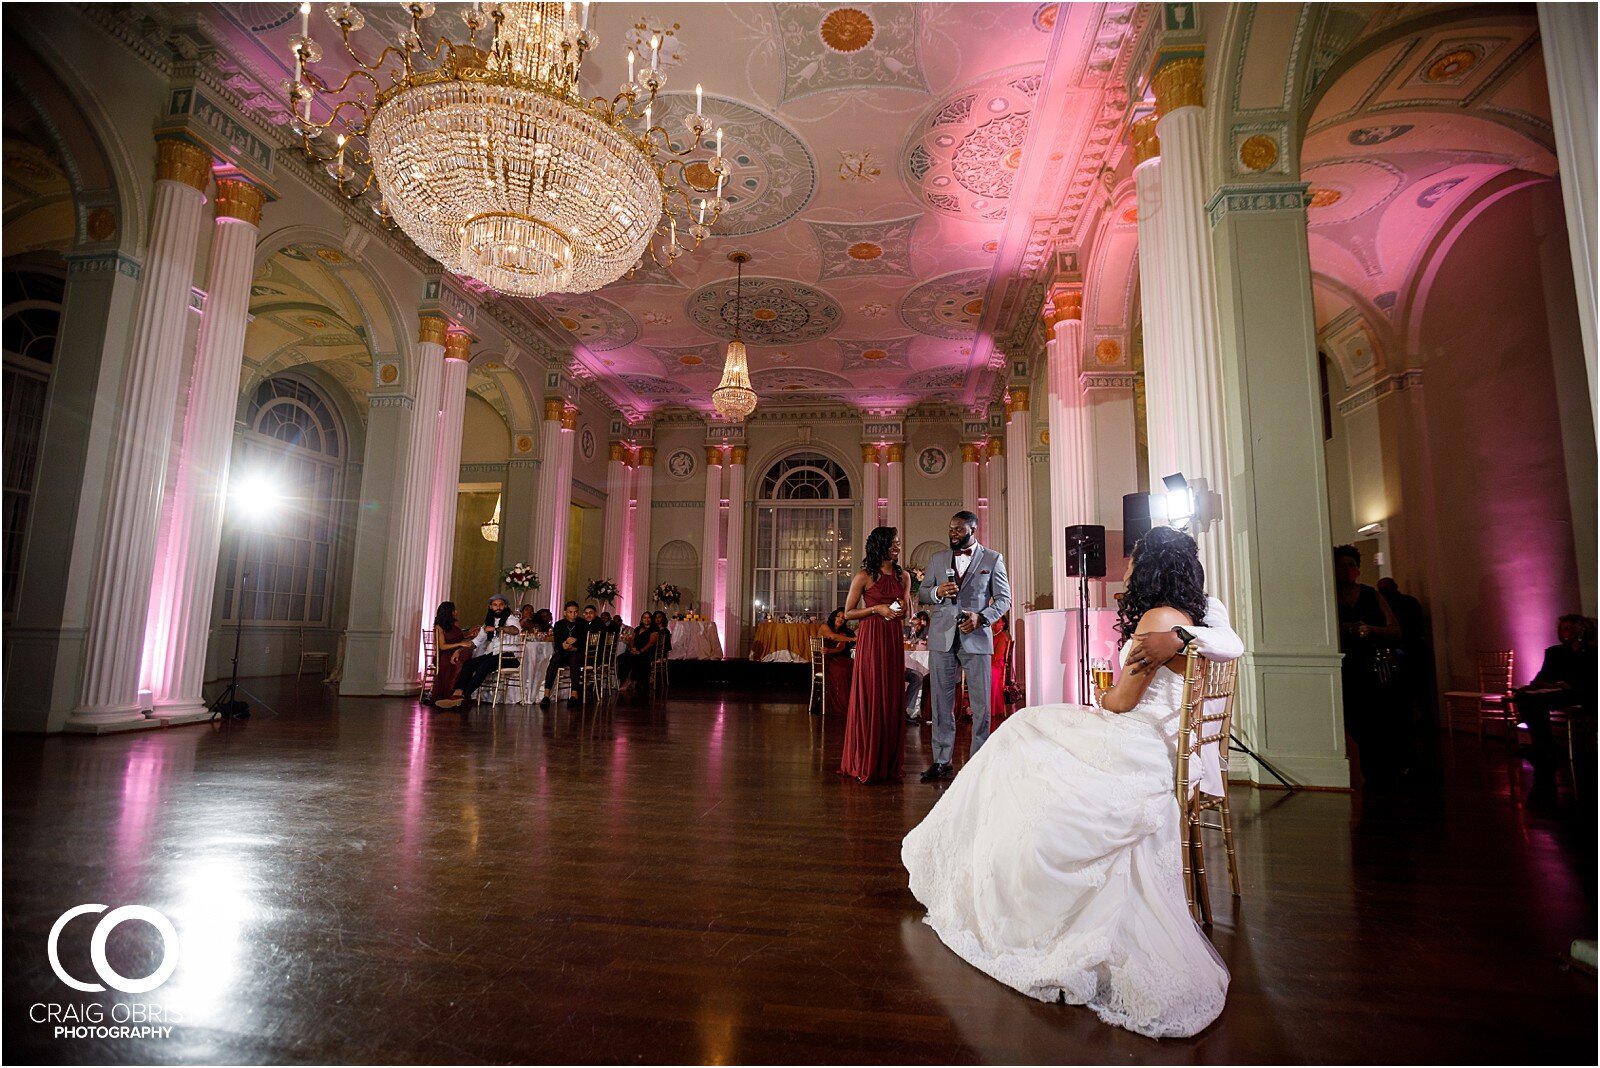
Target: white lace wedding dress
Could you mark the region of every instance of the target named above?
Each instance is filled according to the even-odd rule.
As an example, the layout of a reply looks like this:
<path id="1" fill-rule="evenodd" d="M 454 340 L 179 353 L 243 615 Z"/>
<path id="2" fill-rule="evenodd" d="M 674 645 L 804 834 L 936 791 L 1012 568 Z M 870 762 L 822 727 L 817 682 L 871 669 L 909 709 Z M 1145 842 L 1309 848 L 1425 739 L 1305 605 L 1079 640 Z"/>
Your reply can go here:
<path id="1" fill-rule="evenodd" d="M 1121 715 L 1081 706 L 1056 704 L 1026 708 L 1005 721 L 960 773 L 928 816 L 903 839 L 902 856 L 913 894 L 928 908 L 927 922 L 952 951 L 999 981 L 1039 1000 L 1088 1005 L 1103 1021 L 1155 1038 L 1193 1036 L 1221 1014 L 1229 981 L 1227 969 L 1188 911 L 1182 883 L 1178 812 L 1173 785 L 1182 678 L 1163 667 L 1133 710 Z"/>

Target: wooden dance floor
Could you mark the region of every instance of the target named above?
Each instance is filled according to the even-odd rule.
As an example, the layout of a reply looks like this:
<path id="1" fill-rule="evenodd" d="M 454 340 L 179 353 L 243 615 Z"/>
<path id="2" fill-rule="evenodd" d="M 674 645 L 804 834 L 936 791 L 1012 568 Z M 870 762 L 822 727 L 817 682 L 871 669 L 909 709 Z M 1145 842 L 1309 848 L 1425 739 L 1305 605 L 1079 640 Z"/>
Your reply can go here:
<path id="1" fill-rule="evenodd" d="M 930 759 L 927 729 L 908 737 L 906 785 L 866 788 L 837 778 L 843 718 L 820 725 L 791 694 L 676 696 L 659 708 L 626 703 L 598 712 L 515 708 L 443 714 L 397 700 L 335 699 L 311 684 L 253 680 L 257 716 L 237 726 L 189 727 L 96 739 L 7 737 L 4 744 L 4 1058 L 17 1062 L 1105 1062 L 1592 1062 L 1596 1049 L 1596 983 L 1561 964 L 1570 940 L 1595 935 L 1593 823 L 1536 817 L 1520 805 L 1503 743 L 1461 739 L 1442 747 L 1436 774 L 1383 801 L 1336 793 L 1235 792 L 1244 897 L 1235 909 L 1220 878 L 1215 943 L 1234 976 L 1226 1014 L 1197 1039 L 1157 1042 L 1102 1025 L 1085 1009 L 1032 1002 L 963 964 L 922 924 L 899 863 L 899 841 L 938 797 L 914 778 Z M 184 956 L 170 982 L 146 994 L 114 996 L 182 1015 L 164 1038 L 54 1038 L 36 1004 L 112 1004 L 114 995 L 76 993 L 54 976 L 45 947 L 56 917 L 78 903 L 148 904 L 184 933 Z M 137 922 L 115 928 L 107 957 L 124 975 L 147 975 L 161 943 Z M 73 921 L 61 943 L 65 971 L 90 980 L 92 918 Z"/>

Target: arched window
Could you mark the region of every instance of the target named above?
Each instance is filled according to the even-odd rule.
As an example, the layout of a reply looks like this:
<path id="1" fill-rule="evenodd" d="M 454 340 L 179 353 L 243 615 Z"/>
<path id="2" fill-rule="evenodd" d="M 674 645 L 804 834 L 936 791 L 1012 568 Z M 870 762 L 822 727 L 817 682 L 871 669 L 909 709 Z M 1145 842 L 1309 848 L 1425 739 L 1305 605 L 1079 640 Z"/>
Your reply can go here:
<path id="1" fill-rule="evenodd" d="M 4 452 L 4 537 L 3 604 L 7 616 L 15 609 L 20 585 L 24 549 L 34 489 L 51 373 L 60 322 L 65 276 L 40 269 L 6 269 L 0 299 L 0 339 L 3 343 Z"/>
<path id="2" fill-rule="evenodd" d="M 237 520 L 226 546 L 223 564 L 222 619 L 320 625 L 329 623 L 333 558 L 338 527 L 344 445 L 339 423 L 329 403 L 312 385 L 288 374 L 263 380 L 246 409 L 246 428 L 236 437 L 229 479 L 234 486 L 258 482 L 276 492 L 279 504 L 257 520 Z"/>
<path id="3" fill-rule="evenodd" d="M 848 476 L 840 465 L 819 453 L 800 452 L 776 461 L 761 478 L 757 499 L 755 573 L 751 591 L 760 615 L 768 612 L 822 615 L 844 602 L 853 574 L 853 502 Z"/>

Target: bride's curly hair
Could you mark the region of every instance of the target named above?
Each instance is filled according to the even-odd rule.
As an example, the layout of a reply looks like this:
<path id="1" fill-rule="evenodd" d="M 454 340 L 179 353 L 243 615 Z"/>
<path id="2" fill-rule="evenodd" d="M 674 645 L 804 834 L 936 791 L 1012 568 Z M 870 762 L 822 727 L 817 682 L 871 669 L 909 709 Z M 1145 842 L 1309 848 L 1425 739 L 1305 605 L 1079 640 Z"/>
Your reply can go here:
<path id="1" fill-rule="evenodd" d="M 881 526 L 873 529 L 866 539 L 861 570 L 870 575 L 875 582 L 884 562 L 889 558 L 889 553 L 898 528 L 887 526 Z M 894 566 L 897 579 L 904 580 L 903 568 L 897 561 Z"/>
<path id="2" fill-rule="evenodd" d="M 1133 637 L 1142 616 L 1151 609 L 1163 606 L 1172 607 L 1188 615 L 1196 626 L 1204 624 L 1206 602 L 1204 569 L 1199 560 L 1196 543 L 1187 533 L 1168 527 L 1154 527 L 1136 543 L 1133 553 L 1133 565 L 1126 589 L 1120 600 L 1116 628 L 1124 642 Z"/>

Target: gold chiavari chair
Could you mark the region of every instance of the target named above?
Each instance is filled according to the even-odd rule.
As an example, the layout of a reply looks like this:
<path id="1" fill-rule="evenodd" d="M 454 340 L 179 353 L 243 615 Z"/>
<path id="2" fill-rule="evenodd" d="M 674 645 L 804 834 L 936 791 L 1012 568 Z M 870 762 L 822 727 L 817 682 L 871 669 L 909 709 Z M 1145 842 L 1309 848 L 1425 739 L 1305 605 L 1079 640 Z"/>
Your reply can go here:
<path id="1" fill-rule="evenodd" d="M 826 681 L 824 643 L 822 638 L 813 636 L 809 640 L 811 672 L 810 687 L 808 695 L 808 710 L 818 702 L 820 693 L 820 713 L 825 721 L 826 713 Z"/>
<path id="2" fill-rule="evenodd" d="M 497 706 L 501 703 L 502 695 L 509 695 L 512 687 L 516 687 L 519 697 L 524 683 L 520 655 L 522 642 L 506 640 L 502 643 L 492 681 L 492 693 L 491 706 Z"/>
<path id="3" fill-rule="evenodd" d="M 651 693 L 653 697 L 666 695 L 670 685 L 669 650 L 669 642 L 658 647 L 650 669 L 650 679 Z"/>
<path id="4" fill-rule="evenodd" d="M 1180 709 L 1175 785 L 1180 817 L 1180 844 L 1186 896 L 1192 913 L 1198 921 L 1209 926 L 1212 920 L 1209 890 L 1205 874 L 1203 830 L 1213 829 L 1222 831 L 1233 896 L 1239 896 L 1240 888 L 1228 795 L 1228 752 L 1237 679 L 1237 661 L 1222 663 L 1212 662 L 1191 648 L 1185 660 L 1183 694 Z M 1214 746 L 1220 773 L 1219 793 L 1207 792 L 1203 779 L 1203 753 Z M 1214 826 L 1203 823 L 1203 812 L 1217 812 L 1218 824 Z"/>
<path id="5" fill-rule="evenodd" d="M 425 703 L 431 702 L 432 689 L 437 670 L 437 651 L 435 647 L 434 629 L 430 627 L 423 630 L 422 637 L 425 661 L 422 679 L 421 700 Z M 302 664 L 305 655 L 302 651 Z"/>
<path id="6" fill-rule="evenodd" d="M 298 659 L 296 676 L 297 682 L 309 664 L 327 675 L 330 659 L 330 655 L 327 651 L 311 650 L 306 647 L 306 628 L 301 627 L 298 632 Z M 431 629 L 428 634 L 431 641 Z"/>
<path id="7" fill-rule="evenodd" d="M 592 690 L 597 703 L 602 699 L 602 688 L 603 641 L 601 633 L 591 631 L 585 637 L 583 657 L 579 673 L 580 699 L 586 704 Z"/>
<path id="8" fill-rule="evenodd" d="M 1508 650 L 1481 650 L 1476 654 L 1475 671 L 1478 689 L 1473 691 L 1448 691 L 1443 696 L 1446 708 L 1450 713 L 1450 728 L 1455 729 L 1457 710 L 1470 710 L 1469 724 L 1475 726 L 1480 742 L 1484 739 L 1485 722 L 1497 722 L 1503 725 L 1509 740 L 1515 742 L 1517 720 L 1511 693 L 1514 668 L 1514 651 Z"/>

